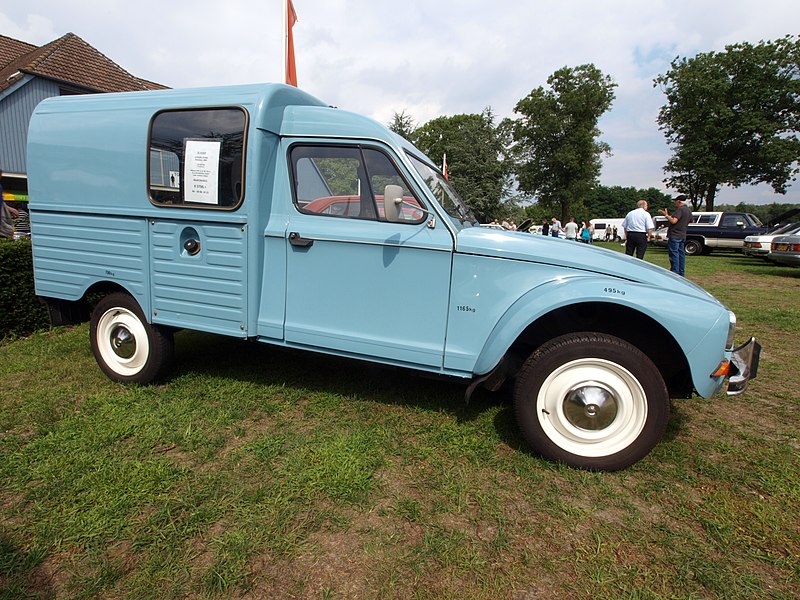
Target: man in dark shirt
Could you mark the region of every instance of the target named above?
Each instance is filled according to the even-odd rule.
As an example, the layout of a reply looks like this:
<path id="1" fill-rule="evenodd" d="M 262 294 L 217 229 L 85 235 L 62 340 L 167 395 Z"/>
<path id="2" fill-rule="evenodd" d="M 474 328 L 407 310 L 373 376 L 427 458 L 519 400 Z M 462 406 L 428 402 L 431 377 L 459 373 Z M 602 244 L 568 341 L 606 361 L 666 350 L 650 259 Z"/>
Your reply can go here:
<path id="1" fill-rule="evenodd" d="M 686 195 L 679 195 L 674 198 L 675 209 L 672 215 L 668 214 L 668 209 L 665 208 L 661 210 L 661 214 L 666 217 L 669 223 L 668 228 L 668 253 L 671 267 L 671 271 L 685 277 L 685 244 L 688 226 L 691 221 L 692 215 L 691 209 L 685 205 Z"/>

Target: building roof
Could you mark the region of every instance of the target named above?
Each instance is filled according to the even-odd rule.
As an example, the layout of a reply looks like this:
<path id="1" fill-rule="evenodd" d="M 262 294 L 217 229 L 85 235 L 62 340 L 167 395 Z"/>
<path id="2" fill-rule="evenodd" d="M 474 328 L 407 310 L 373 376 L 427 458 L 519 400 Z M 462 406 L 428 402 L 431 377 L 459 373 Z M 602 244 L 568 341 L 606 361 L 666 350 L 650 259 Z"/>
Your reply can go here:
<path id="1" fill-rule="evenodd" d="M 15 59 L 36 49 L 37 46 L 5 36 L 0 34 L 0 69 L 4 68 Z"/>
<path id="2" fill-rule="evenodd" d="M 45 45 L 38 47 L 15 39 L 0 35 L 0 93 L 28 74 L 35 75 L 84 88 L 89 92 L 114 92 L 168 89 L 166 86 L 135 77 L 72 32 L 67 34 Z"/>

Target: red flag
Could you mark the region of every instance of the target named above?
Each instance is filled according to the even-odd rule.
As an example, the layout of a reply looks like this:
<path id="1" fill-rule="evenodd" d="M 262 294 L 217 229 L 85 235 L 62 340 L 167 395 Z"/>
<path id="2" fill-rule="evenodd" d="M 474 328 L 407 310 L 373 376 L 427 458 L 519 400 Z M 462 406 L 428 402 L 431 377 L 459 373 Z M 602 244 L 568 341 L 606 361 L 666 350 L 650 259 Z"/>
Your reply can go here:
<path id="1" fill-rule="evenodd" d="M 286 46 L 285 80 L 287 84 L 297 87 L 297 80 L 293 36 L 292 28 L 297 21 L 297 16 L 291 0 L 287 0 Z"/>
<path id="2" fill-rule="evenodd" d="M 446 157 L 446 153 L 443 154 L 442 172 L 446 180 L 449 180 L 449 171 Z"/>

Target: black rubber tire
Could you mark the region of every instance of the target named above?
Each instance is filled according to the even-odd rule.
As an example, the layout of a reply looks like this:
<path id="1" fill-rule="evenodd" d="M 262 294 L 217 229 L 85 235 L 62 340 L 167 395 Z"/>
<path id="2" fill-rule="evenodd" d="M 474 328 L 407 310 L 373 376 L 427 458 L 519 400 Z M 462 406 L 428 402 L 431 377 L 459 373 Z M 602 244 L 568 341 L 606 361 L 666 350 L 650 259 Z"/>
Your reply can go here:
<path id="1" fill-rule="evenodd" d="M 526 361 L 518 374 L 514 391 L 514 404 L 517 422 L 523 436 L 533 449 L 544 457 L 577 468 L 596 471 L 613 471 L 626 468 L 645 457 L 662 438 L 669 419 L 669 396 L 661 374 L 649 358 L 629 343 L 611 335 L 583 332 L 561 336 L 542 345 Z M 580 403 L 566 391 L 575 390 L 588 394 Z"/>
<path id="2" fill-rule="evenodd" d="M 685 251 L 686 255 L 691 256 L 698 255 L 702 253 L 704 248 L 704 244 L 700 241 L 693 239 L 687 239 L 685 243 Z"/>
<path id="3" fill-rule="evenodd" d="M 96 306 L 92 314 L 90 324 L 90 342 L 93 354 L 102 371 L 112 380 L 124 383 L 148 384 L 157 380 L 172 360 L 174 353 L 174 342 L 171 330 L 148 323 L 138 303 L 128 294 L 117 292 L 104 297 Z"/>

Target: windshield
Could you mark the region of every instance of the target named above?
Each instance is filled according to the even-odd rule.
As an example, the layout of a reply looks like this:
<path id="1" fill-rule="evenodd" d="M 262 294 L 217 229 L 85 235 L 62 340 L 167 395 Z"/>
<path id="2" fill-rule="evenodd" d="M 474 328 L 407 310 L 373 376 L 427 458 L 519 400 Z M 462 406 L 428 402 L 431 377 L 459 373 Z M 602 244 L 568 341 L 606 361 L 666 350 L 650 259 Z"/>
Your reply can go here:
<path id="1" fill-rule="evenodd" d="M 441 172 L 412 155 L 408 154 L 412 163 L 434 196 L 449 216 L 456 227 L 461 228 L 468 226 L 477 226 L 478 222 L 471 210 L 461 199 Z"/>

